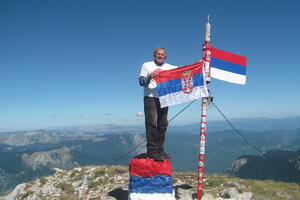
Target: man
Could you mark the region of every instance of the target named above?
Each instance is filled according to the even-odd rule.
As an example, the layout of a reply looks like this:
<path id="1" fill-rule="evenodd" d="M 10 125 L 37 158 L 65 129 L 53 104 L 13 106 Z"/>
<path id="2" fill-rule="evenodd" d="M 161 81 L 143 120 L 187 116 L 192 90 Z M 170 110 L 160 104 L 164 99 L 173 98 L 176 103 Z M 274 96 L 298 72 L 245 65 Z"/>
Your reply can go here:
<path id="1" fill-rule="evenodd" d="M 172 157 L 164 152 L 164 148 L 165 134 L 167 129 L 168 123 L 167 117 L 168 111 L 168 107 L 162 108 L 161 109 L 160 104 L 156 89 L 157 84 L 155 80 L 157 76 L 157 73 L 161 70 L 168 70 L 173 69 L 178 67 L 173 66 L 164 62 L 167 57 L 167 50 L 163 47 L 159 47 L 154 50 L 154 61 L 147 62 L 143 64 L 141 70 L 139 78 L 139 84 L 144 87 L 144 103 L 145 121 L 147 144 L 147 156 L 157 161 L 161 161 L 165 158 L 169 159 Z"/>

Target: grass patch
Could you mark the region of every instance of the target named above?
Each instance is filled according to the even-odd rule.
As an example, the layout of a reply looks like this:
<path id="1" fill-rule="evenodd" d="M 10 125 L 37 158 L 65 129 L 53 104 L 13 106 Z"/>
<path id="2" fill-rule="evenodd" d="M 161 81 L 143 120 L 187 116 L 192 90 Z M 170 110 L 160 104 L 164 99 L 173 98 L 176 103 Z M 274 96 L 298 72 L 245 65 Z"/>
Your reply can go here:
<path id="1" fill-rule="evenodd" d="M 124 169 L 124 167 L 116 167 L 113 171 L 113 173 L 118 174 L 123 174 L 129 171 L 127 170 L 129 169 Z"/>
<path id="2" fill-rule="evenodd" d="M 262 197 L 274 200 L 284 200 L 289 199 L 296 200 L 300 200 L 300 185 L 293 183 L 280 182 L 276 182 L 271 180 L 262 181 L 254 180 L 247 180 L 251 187 L 251 191 L 253 192 L 254 196 Z"/>
<path id="3" fill-rule="evenodd" d="M 61 182 L 57 184 L 57 187 L 61 189 L 63 191 L 67 193 L 73 193 L 74 189 L 72 185 L 71 184 L 63 183 L 65 182 Z"/>
<path id="4" fill-rule="evenodd" d="M 37 195 L 38 199 L 39 200 L 48 200 L 47 196 L 43 196 L 40 194 Z"/>
<path id="5" fill-rule="evenodd" d="M 41 185 L 45 185 L 45 184 L 47 181 L 48 180 L 44 177 L 43 177 L 39 179 L 39 181 Z"/>
<path id="6" fill-rule="evenodd" d="M 82 178 L 82 174 L 78 174 L 76 173 L 73 178 L 72 180 L 75 182 L 81 180 Z"/>
<path id="7" fill-rule="evenodd" d="M 73 178 L 77 173 L 74 169 L 70 175 L 71 178 Z"/>
<path id="8" fill-rule="evenodd" d="M 35 192 L 31 191 L 27 191 L 23 194 L 20 194 L 18 197 L 18 199 L 24 199 L 28 197 L 29 196 Z"/>
<path id="9" fill-rule="evenodd" d="M 105 173 L 103 169 L 99 168 L 97 168 L 97 170 L 96 168 L 94 172 L 95 176 L 95 177 L 99 177 L 104 175 Z"/>
<path id="10" fill-rule="evenodd" d="M 97 181 L 90 181 L 88 184 L 88 188 L 93 189 L 99 186 L 103 186 L 104 181 L 103 180 L 99 180 Z"/>
<path id="11" fill-rule="evenodd" d="M 204 192 L 208 192 L 211 194 L 216 195 L 224 189 L 230 187 L 234 187 L 240 194 L 244 192 L 253 192 L 253 199 L 276 200 L 300 200 L 300 185 L 293 183 L 280 182 L 269 180 L 262 181 L 260 180 L 242 179 L 230 176 L 226 174 L 205 174 L 204 179 L 206 179 L 203 189 Z M 182 173 L 180 172 L 176 172 L 172 175 L 175 180 L 178 178 L 184 183 L 188 184 L 194 188 L 190 191 L 193 191 L 197 189 L 197 172 L 186 172 Z"/>
<path id="12" fill-rule="evenodd" d="M 62 194 L 59 198 L 59 200 L 74 200 L 79 198 L 73 194 Z"/>

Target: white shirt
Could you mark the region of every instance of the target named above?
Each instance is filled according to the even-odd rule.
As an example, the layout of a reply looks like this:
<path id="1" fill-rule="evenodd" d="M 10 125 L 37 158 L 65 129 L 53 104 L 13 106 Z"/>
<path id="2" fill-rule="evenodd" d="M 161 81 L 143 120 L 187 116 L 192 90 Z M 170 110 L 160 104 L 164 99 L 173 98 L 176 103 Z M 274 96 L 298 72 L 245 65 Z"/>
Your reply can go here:
<path id="1" fill-rule="evenodd" d="M 167 63 L 165 63 L 160 66 L 156 65 L 157 64 L 153 61 L 151 61 L 143 64 L 141 69 L 140 76 L 147 77 L 149 77 L 152 72 L 158 69 L 165 70 L 169 70 L 177 68 L 177 66 L 174 66 Z M 158 97 L 156 89 L 157 85 L 155 80 L 153 79 L 151 79 L 149 84 L 148 85 L 144 87 L 144 96 L 154 97 Z"/>

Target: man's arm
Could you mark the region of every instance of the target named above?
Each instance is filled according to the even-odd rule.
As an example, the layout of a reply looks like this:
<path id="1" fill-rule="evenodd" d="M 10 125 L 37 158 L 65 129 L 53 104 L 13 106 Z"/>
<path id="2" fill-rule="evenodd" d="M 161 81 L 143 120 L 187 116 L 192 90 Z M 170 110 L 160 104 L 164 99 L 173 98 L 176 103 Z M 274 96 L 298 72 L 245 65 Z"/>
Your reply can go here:
<path id="1" fill-rule="evenodd" d="M 140 74 L 138 79 L 140 87 L 141 86 L 145 86 L 149 85 L 150 82 L 152 77 L 151 78 L 151 74 L 148 73 L 150 72 L 148 72 L 146 63 L 144 63 L 141 68 Z"/>
<path id="2" fill-rule="evenodd" d="M 146 86 L 150 83 L 151 77 L 150 76 L 148 77 L 140 76 L 138 79 L 140 87 L 141 86 Z"/>

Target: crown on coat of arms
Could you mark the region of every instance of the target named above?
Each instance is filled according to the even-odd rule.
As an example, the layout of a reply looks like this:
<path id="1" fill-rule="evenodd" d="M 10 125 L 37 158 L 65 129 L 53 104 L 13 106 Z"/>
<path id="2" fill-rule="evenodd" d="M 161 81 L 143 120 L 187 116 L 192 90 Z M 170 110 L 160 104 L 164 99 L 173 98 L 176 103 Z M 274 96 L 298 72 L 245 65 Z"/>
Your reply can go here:
<path id="1" fill-rule="evenodd" d="M 191 76 L 191 74 L 192 74 L 190 70 L 185 70 L 187 71 L 183 71 L 182 74 L 183 77 Z"/>

